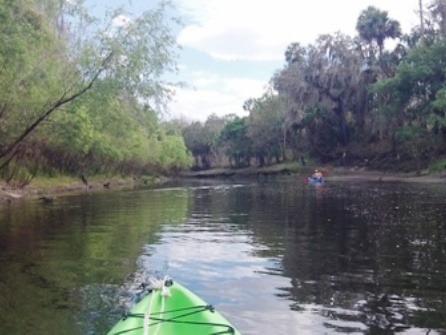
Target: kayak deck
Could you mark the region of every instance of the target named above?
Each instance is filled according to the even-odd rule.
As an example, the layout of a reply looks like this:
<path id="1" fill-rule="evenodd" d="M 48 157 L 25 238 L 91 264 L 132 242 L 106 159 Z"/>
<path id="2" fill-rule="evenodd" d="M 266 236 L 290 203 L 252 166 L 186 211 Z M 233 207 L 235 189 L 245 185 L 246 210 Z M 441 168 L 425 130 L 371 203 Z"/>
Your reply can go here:
<path id="1" fill-rule="evenodd" d="M 164 281 L 162 287 L 154 289 L 128 312 L 110 331 L 107 335 L 116 335 L 120 334 L 133 335 L 193 335 L 240 334 L 222 315 L 196 295 L 181 285 L 169 279 Z"/>

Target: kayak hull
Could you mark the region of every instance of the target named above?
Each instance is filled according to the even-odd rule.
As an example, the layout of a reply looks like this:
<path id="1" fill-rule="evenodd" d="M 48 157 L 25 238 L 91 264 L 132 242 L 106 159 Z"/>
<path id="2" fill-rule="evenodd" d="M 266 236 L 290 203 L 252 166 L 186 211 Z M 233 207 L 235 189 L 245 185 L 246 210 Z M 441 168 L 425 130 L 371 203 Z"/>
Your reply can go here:
<path id="1" fill-rule="evenodd" d="M 320 184 L 324 183 L 324 178 L 320 178 L 308 177 L 308 183 L 316 184 Z"/>
<path id="2" fill-rule="evenodd" d="M 116 335 L 120 334 L 131 335 L 195 335 L 228 334 L 241 335 L 222 315 L 196 295 L 178 283 L 170 281 L 167 290 L 169 294 L 165 296 L 165 291 L 158 289 L 151 292 L 132 308 L 110 331 L 107 335 Z"/>

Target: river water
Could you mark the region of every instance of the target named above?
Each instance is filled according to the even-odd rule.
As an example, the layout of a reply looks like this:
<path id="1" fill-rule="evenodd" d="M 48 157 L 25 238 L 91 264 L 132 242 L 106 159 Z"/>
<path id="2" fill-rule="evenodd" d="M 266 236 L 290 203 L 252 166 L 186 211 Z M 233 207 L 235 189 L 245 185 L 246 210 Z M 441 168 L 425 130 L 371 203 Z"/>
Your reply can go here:
<path id="1" fill-rule="evenodd" d="M 50 204 L 43 204 L 36 200 L 20 201 L 0 208 L 0 334 L 66 335 L 105 334 L 138 297 L 141 283 L 151 276 L 171 276 L 213 305 L 245 335 L 264 334 L 445 334 L 446 327 L 446 184 L 437 184 L 328 182 L 323 185 L 307 185 L 290 178 L 261 183 L 250 181 L 236 183 L 208 181 L 176 185 L 155 189 L 99 192 L 60 197 Z"/>

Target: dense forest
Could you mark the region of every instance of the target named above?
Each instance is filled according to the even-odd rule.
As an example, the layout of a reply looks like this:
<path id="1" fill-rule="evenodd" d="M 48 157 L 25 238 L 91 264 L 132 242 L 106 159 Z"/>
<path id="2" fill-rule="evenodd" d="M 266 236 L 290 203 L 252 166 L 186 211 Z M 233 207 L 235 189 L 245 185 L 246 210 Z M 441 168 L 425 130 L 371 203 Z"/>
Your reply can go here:
<path id="1" fill-rule="evenodd" d="M 211 116 L 203 123 L 186 120 L 162 121 L 162 107 L 168 103 L 176 83 L 165 81 L 168 73 L 175 75 L 179 49 L 172 29 L 180 20 L 169 15 L 170 2 L 162 2 L 148 11 L 134 16 L 121 9 L 110 11 L 103 20 L 91 16 L 81 1 L 43 0 L 4 0 L 0 4 L 0 177 L 6 181 L 14 180 L 24 185 L 37 175 L 119 174 L 123 175 L 177 172 L 185 168 L 207 169 L 218 166 L 242 167 L 252 165 L 262 166 L 290 160 L 367 166 L 380 169 L 419 170 L 429 167 L 444 170 L 446 159 L 446 0 L 433 0 L 427 4 L 420 2 L 420 22 L 409 34 L 402 34 L 399 22 L 389 17 L 387 12 L 371 6 L 363 10 L 357 19 L 355 37 L 339 33 L 322 35 L 312 44 L 291 43 L 284 53 L 284 66 L 270 79 L 269 88 L 261 97 L 248 97 L 243 106 L 247 117 L 236 116 L 231 110 L 225 117 Z"/>
<path id="2" fill-rule="evenodd" d="M 304 46 L 297 42 L 290 44 L 284 53 L 285 59 L 284 67 L 276 72 L 270 81 L 269 90 L 261 97 L 247 99 L 243 107 L 248 113 L 248 117 L 228 116 L 221 118 L 213 116 L 203 123 L 197 122 L 183 127 L 183 135 L 187 146 L 194 156 L 196 169 L 230 163 L 234 167 L 248 166 L 254 162 L 261 166 L 287 160 L 311 160 L 323 163 L 363 166 L 378 169 L 409 170 L 420 170 L 428 168 L 435 170 L 446 168 L 446 0 L 435 0 L 425 5 L 420 0 L 420 24 L 412 29 L 411 34 L 402 34 L 399 22 L 389 17 L 387 12 L 371 6 L 363 10 L 357 19 L 356 29 L 357 35 L 352 37 L 340 33 L 322 35 L 312 44 Z"/>

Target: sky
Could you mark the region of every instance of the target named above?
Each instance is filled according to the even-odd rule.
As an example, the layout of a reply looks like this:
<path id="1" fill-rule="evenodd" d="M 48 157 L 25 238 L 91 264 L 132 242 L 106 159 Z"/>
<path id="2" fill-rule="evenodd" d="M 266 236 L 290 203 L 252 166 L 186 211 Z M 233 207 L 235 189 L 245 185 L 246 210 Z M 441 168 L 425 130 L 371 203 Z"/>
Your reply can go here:
<path id="1" fill-rule="evenodd" d="M 390 18 L 400 22 L 403 33 L 409 33 L 411 28 L 418 23 L 418 0 L 226 0 L 173 0 L 178 16 L 182 18 L 184 25 L 177 33 L 177 41 L 182 47 L 177 62 L 179 67 L 178 80 L 186 82 L 188 87 L 177 89 L 173 100 L 165 117 L 170 118 L 182 117 L 192 121 L 204 121 L 211 115 L 223 116 L 228 114 L 247 115 L 242 106 L 246 100 L 262 96 L 273 74 L 284 66 L 284 54 L 287 46 L 294 42 L 298 42 L 302 45 L 313 43 L 320 34 L 332 34 L 339 31 L 352 36 L 356 35 L 356 21 L 361 11 L 371 5 L 388 12 Z M 137 11 L 142 11 L 155 0 L 132 0 L 131 5 Z M 110 8 L 126 2 L 120 0 L 101 0 Z M 90 0 L 98 6 L 101 1 Z"/>

